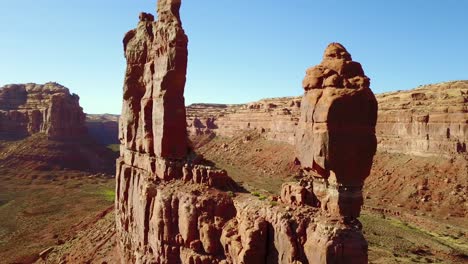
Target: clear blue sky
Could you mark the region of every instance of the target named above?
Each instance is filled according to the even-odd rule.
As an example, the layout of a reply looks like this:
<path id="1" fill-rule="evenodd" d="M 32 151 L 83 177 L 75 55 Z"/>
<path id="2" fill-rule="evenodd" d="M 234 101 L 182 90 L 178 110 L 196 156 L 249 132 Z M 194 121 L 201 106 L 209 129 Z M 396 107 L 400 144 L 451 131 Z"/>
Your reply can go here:
<path id="1" fill-rule="evenodd" d="M 187 104 L 198 102 L 239 103 L 252 101 L 267 97 L 302 95 L 301 83 L 306 69 L 320 62 L 324 48 L 331 42 L 339 42 L 345 45 L 355 60 L 362 63 L 367 74 L 372 80 L 371 87 L 377 94 L 385 91 L 409 89 L 423 84 L 468 78 L 468 1 L 458 0 L 394 0 L 390 1 L 364 0 L 331 0 L 323 1 L 301 0 L 184 0 L 181 13 L 185 29 L 189 37 L 189 69 L 185 95 Z M 81 96 L 81 104 L 87 113 L 119 113 L 121 108 L 122 86 L 125 64 L 121 43 L 125 33 L 137 25 L 139 11 L 155 13 L 156 0 L 3 0 L 0 4 L 0 84 L 57 81 Z"/>

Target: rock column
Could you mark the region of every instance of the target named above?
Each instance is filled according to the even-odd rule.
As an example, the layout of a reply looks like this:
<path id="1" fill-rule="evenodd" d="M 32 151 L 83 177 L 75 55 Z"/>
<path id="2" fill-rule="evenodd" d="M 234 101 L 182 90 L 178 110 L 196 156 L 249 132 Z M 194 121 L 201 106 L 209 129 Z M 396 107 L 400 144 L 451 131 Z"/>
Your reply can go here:
<path id="1" fill-rule="evenodd" d="M 307 70 L 303 85 L 305 92 L 301 105 L 301 115 L 296 135 L 296 146 L 297 158 L 301 165 L 305 176 L 295 190 L 286 184 L 283 188 L 283 200 L 300 201 L 321 208 L 320 220 L 315 232 L 305 244 L 306 254 L 313 263 L 367 263 L 367 243 L 361 232 L 356 230 L 362 228 L 358 219 L 363 201 L 362 192 L 364 181 L 369 175 L 377 144 L 375 133 L 377 114 L 377 101 L 370 88 L 370 79 L 366 77 L 360 64 L 352 60 L 351 56 L 341 44 L 333 43 L 326 47 L 322 63 Z M 327 230 L 334 225 L 335 231 L 330 234 Z M 341 227 L 335 223 L 342 223 Z M 289 198 L 294 194 L 294 199 Z"/>

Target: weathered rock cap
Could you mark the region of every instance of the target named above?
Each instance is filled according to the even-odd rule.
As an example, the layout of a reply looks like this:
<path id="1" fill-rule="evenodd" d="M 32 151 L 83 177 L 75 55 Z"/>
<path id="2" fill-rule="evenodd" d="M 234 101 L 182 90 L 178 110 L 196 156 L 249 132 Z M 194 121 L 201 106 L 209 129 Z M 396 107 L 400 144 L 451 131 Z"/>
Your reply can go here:
<path id="1" fill-rule="evenodd" d="M 327 47 L 324 53 L 323 59 L 324 61 L 334 59 L 341 59 L 347 61 L 352 61 L 352 59 L 351 55 L 342 44 L 333 42 L 335 43 L 330 43 Z"/>
<path id="2" fill-rule="evenodd" d="M 154 20 L 154 15 L 147 13 L 142 12 L 139 16 L 139 20 L 142 22 L 153 22 Z"/>
<path id="3" fill-rule="evenodd" d="M 351 55 L 344 46 L 338 43 L 330 43 L 325 50 L 322 62 L 318 65 L 308 69 L 306 72 L 306 76 L 303 82 L 303 86 L 306 91 L 313 89 L 321 89 L 329 87 L 336 88 L 363 89 L 370 87 L 370 79 L 365 75 L 360 63 L 353 61 Z"/>

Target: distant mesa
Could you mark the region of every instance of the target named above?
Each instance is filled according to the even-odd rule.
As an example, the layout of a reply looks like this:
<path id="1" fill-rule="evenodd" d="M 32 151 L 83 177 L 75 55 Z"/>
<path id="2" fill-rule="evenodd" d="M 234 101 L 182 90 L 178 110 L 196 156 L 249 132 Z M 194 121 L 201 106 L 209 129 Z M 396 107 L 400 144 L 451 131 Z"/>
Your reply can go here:
<path id="1" fill-rule="evenodd" d="M 39 133 L 45 133 L 48 138 L 58 140 L 67 140 L 79 138 L 86 134 L 85 121 L 85 115 L 79 104 L 79 96 L 75 94 L 71 94 L 70 90 L 59 84 L 50 82 L 43 85 L 31 83 L 27 84 L 11 84 L 0 88 L 0 137 L 5 138 L 20 138 Z"/>

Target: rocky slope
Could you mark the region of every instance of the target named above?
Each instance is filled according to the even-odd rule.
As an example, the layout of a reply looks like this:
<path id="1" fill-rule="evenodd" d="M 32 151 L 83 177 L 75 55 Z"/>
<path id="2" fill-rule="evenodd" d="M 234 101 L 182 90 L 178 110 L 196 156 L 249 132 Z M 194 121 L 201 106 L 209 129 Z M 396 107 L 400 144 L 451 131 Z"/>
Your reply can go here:
<path id="1" fill-rule="evenodd" d="M 321 180 L 305 179 L 304 184 L 288 183 L 283 186 L 282 197 L 269 201 L 241 190 L 224 171 L 203 164 L 189 149 L 186 126 L 186 114 L 183 97 L 187 62 L 187 40 L 179 16 L 180 0 L 159 0 L 157 22 L 152 15 L 142 13 L 136 29 L 128 32 L 124 39 L 124 48 L 127 61 L 127 70 L 124 85 L 123 111 L 120 120 L 119 138 L 121 143 L 120 157 L 117 162 L 116 215 L 116 236 L 118 249 L 124 263 L 367 263 L 367 244 L 362 233 L 361 225 L 357 219 L 362 201 L 361 183 L 367 175 L 373 153 L 372 146 L 357 150 L 355 144 L 337 145 L 327 139 L 342 136 L 361 139 L 374 138 L 373 129 L 376 113 L 374 98 L 362 70 L 356 70 L 358 63 L 352 61 L 351 57 L 341 45 L 333 44 L 328 47 L 321 66 L 329 70 L 319 77 L 334 79 L 328 86 L 312 86 L 318 90 L 309 94 L 325 93 L 321 102 L 310 101 L 302 116 L 309 116 L 309 110 L 320 105 L 321 133 L 316 136 L 312 130 L 315 124 L 313 120 L 303 118 L 297 121 L 308 125 L 303 131 L 314 135 L 305 140 L 318 142 L 302 149 L 304 154 L 321 152 L 319 146 L 345 152 L 355 150 L 367 157 L 359 166 L 350 167 L 348 176 L 343 177 L 339 168 L 349 165 L 336 152 L 328 153 L 323 168 L 309 167 L 309 162 L 320 161 L 304 159 L 304 168 L 313 177 L 319 172 Z M 335 116 L 335 109 L 347 110 L 355 101 L 362 102 L 359 98 L 366 98 L 363 111 L 354 112 L 360 117 Z M 349 124 L 352 129 L 339 128 L 340 123 Z M 325 182 L 316 188 L 316 181 Z M 365 121 L 357 125 L 354 121 Z M 306 91 L 313 87 L 305 86 Z"/>
<path id="2" fill-rule="evenodd" d="M 378 150 L 423 156 L 432 155 L 452 156 L 467 153 L 466 146 L 468 139 L 468 81 L 456 81 L 431 85 L 427 85 L 408 91 L 400 91 L 376 95 L 379 106 L 377 126 Z M 188 130 L 191 136 L 205 134 L 213 132 L 217 135 L 230 137 L 242 131 L 256 130 L 263 133 L 267 139 L 293 144 L 300 111 L 300 102 L 298 97 L 268 99 L 243 105 L 225 105 L 195 104 L 187 107 L 188 125 Z"/>
<path id="3" fill-rule="evenodd" d="M 87 132 L 84 125 L 85 119 L 85 115 L 82 109 L 79 105 L 79 97 L 75 94 L 70 94 L 68 89 L 56 83 L 47 83 L 43 85 L 33 84 L 19 84 L 7 85 L 0 88 L 0 134 L 3 138 L 22 137 L 38 133 L 45 133 L 50 139 L 72 139 L 82 137 Z"/>

